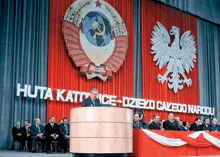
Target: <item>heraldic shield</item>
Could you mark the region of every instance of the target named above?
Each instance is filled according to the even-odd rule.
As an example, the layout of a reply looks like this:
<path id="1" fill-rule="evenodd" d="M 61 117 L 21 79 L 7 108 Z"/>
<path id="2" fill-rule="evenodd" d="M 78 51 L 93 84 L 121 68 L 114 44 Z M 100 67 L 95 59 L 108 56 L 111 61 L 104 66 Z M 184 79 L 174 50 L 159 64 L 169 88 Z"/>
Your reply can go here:
<path id="1" fill-rule="evenodd" d="M 124 23 L 120 16 L 114 8 L 109 4 L 102 0 L 77 0 L 68 8 L 63 18 L 63 24 L 62 30 L 68 53 L 77 67 L 80 67 L 80 74 L 86 74 L 87 79 L 98 77 L 105 81 L 109 78 L 112 78 L 112 72 L 116 73 L 120 67 L 122 65 L 126 55 L 128 47 L 128 34 Z"/>

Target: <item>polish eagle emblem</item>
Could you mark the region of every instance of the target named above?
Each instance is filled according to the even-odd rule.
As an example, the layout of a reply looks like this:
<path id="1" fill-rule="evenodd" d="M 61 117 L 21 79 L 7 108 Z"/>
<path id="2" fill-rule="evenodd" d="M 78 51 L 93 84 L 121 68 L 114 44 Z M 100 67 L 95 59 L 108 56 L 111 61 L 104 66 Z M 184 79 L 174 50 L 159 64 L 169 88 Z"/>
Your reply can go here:
<path id="1" fill-rule="evenodd" d="M 62 29 L 63 34 L 66 47 L 69 55 L 77 67 L 80 67 L 80 74 L 86 74 L 88 80 L 89 79 L 96 77 L 98 77 L 104 81 L 108 78 L 112 78 L 112 72 L 116 73 L 122 65 L 126 55 L 128 47 L 128 33 L 126 29 L 125 25 L 122 19 L 115 9 L 109 4 L 103 0 L 76 0 L 67 10 L 63 18 Z"/>
<path id="2" fill-rule="evenodd" d="M 184 72 L 189 73 L 194 67 L 194 62 L 196 62 L 196 47 L 195 43 L 194 38 L 190 33 L 192 33 L 190 31 L 186 31 L 180 38 L 179 28 L 172 26 L 172 28 L 169 33 L 166 29 L 161 23 L 157 22 L 157 25 L 154 26 L 154 30 L 152 33 L 151 44 L 152 42 L 151 53 L 152 54 L 154 54 L 153 61 L 156 61 L 156 65 L 159 65 L 159 69 L 160 69 L 164 66 L 166 66 L 166 70 L 167 70 L 164 75 L 159 74 L 157 78 L 159 83 L 163 84 L 165 80 L 168 84 L 169 89 L 173 89 L 174 93 L 177 93 L 178 90 L 182 90 L 184 84 L 188 87 L 192 85 L 192 80 L 187 78 Z M 172 46 L 169 46 L 170 42 L 170 35 L 174 35 L 174 40 L 171 45 Z"/>

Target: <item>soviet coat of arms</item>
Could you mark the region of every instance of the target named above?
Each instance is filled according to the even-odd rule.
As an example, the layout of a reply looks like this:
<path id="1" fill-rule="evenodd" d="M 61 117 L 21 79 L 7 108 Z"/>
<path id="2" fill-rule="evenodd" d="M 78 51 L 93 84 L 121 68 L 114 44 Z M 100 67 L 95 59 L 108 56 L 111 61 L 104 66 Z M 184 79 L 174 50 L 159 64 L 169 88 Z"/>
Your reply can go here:
<path id="1" fill-rule="evenodd" d="M 80 74 L 86 74 L 88 80 L 97 76 L 104 81 L 108 78 L 112 78 L 112 72 L 116 73 L 124 61 L 128 46 L 128 34 L 124 23 L 120 16 L 114 8 L 103 0 L 77 0 L 68 8 L 63 18 L 63 25 L 62 30 L 68 53 L 77 67 L 80 67 Z"/>

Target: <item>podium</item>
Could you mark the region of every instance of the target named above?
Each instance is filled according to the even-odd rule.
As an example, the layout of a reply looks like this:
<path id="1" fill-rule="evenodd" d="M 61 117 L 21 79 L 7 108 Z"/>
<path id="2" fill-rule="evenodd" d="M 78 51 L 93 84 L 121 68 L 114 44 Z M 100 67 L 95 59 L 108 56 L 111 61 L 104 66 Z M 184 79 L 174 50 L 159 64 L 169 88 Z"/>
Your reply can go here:
<path id="1" fill-rule="evenodd" d="M 101 154 L 124 153 L 133 153 L 133 110 L 125 108 L 113 107 L 82 107 L 80 108 L 75 108 L 71 109 L 70 118 L 70 152 L 75 153 L 84 153 Z"/>

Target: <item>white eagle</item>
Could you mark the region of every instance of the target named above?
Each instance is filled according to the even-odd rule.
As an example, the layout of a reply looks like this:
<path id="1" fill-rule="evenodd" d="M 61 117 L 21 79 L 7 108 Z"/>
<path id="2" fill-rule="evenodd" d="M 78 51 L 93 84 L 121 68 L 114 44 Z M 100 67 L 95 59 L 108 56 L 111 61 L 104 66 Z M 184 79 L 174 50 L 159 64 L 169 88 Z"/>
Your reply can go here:
<path id="1" fill-rule="evenodd" d="M 179 41 L 179 28 L 172 26 L 172 28 L 170 31 L 170 35 L 174 35 L 174 40 L 170 47 L 169 45 L 170 43 L 170 38 L 169 34 L 166 29 L 161 23 L 157 22 L 158 26 L 155 25 L 152 34 L 151 42 L 153 45 L 151 48 L 152 52 L 150 53 L 154 54 L 154 56 L 153 61 L 157 61 L 156 65 L 159 65 L 159 69 L 160 69 L 167 64 L 166 70 L 167 68 L 167 70 L 163 76 L 159 74 L 158 77 L 158 82 L 161 82 L 162 85 L 164 81 L 169 81 L 168 86 L 171 90 L 172 88 L 175 94 L 178 90 L 182 90 L 184 83 L 188 87 L 192 84 L 192 80 L 187 78 L 184 73 L 186 71 L 188 74 L 194 67 L 194 62 L 196 62 L 196 48 L 194 38 L 191 34 L 190 36 L 190 31 L 186 31 L 181 37 Z M 166 78 L 170 72 L 171 73 L 170 77 Z M 182 80 L 180 75 L 182 75 L 184 79 L 185 80 Z"/>

